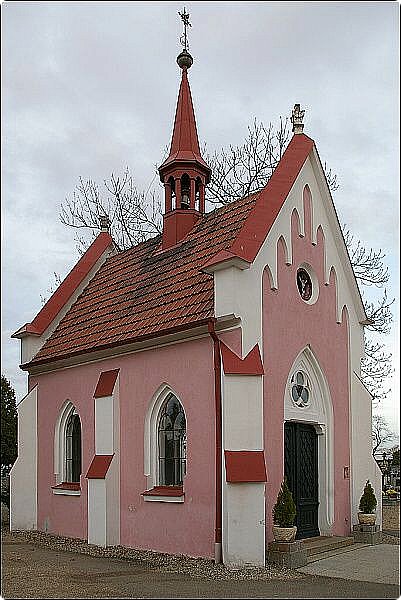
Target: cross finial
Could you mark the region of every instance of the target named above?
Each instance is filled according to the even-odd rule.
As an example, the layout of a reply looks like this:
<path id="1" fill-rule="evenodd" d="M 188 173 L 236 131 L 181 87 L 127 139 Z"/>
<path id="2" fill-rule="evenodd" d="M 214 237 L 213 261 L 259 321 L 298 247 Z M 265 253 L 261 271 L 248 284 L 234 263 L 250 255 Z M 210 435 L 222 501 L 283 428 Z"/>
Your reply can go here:
<path id="1" fill-rule="evenodd" d="M 291 121 L 293 125 L 293 126 L 292 130 L 294 134 L 299 134 L 303 133 L 303 130 L 304 126 L 303 121 L 305 110 L 300 110 L 300 104 L 295 104 L 292 112 Z"/>
<path id="2" fill-rule="evenodd" d="M 181 36 L 180 38 L 180 42 L 183 46 L 185 51 L 187 51 L 189 47 L 189 45 L 187 37 L 187 27 L 192 27 L 191 23 L 189 21 L 190 14 L 186 12 L 185 6 L 182 12 L 178 12 L 179 16 L 180 16 L 184 26 L 184 32 Z"/>

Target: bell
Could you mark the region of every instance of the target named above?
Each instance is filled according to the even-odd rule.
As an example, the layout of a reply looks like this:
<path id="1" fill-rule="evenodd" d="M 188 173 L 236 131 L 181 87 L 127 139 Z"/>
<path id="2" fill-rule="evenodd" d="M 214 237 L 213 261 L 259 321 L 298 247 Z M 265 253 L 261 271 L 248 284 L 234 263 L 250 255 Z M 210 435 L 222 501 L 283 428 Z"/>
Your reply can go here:
<path id="1" fill-rule="evenodd" d="M 184 192 L 181 197 L 181 209 L 185 209 L 189 208 L 190 204 L 190 200 L 188 194 L 185 192 Z"/>

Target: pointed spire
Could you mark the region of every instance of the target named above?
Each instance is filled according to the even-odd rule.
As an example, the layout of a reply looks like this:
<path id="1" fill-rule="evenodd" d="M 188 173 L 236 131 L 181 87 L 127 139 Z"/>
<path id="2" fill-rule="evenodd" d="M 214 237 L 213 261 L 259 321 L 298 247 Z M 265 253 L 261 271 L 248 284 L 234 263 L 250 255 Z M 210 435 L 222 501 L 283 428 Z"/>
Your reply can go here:
<path id="1" fill-rule="evenodd" d="M 188 68 L 187 64 L 183 64 L 182 69 L 182 78 L 178 98 L 175 118 L 169 156 L 160 167 L 159 170 L 161 177 L 164 172 L 172 163 L 184 161 L 192 163 L 196 163 L 207 171 L 207 183 L 210 179 L 211 170 L 203 159 L 201 155 L 199 144 L 194 111 L 190 88 L 187 73 Z M 185 54 L 190 57 L 189 53 L 183 51 L 178 58 Z"/>
<path id="2" fill-rule="evenodd" d="M 184 48 L 177 58 L 177 62 L 182 71 L 181 81 L 177 104 L 169 156 L 158 169 L 161 181 L 164 185 L 165 191 L 165 208 L 163 220 L 162 250 L 166 249 L 182 241 L 199 219 L 205 212 L 205 189 L 211 178 L 211 169 L 202 158 L 200 150 L 193 104 L 188 79 L 187 72 L 194 62 L 188 51 L 187 27 L 191 26 L 189 22 L 189 15 L 184 9 L 183 13 L 179 13 L 184 25 L 184 34 L 181 40 Z"/>

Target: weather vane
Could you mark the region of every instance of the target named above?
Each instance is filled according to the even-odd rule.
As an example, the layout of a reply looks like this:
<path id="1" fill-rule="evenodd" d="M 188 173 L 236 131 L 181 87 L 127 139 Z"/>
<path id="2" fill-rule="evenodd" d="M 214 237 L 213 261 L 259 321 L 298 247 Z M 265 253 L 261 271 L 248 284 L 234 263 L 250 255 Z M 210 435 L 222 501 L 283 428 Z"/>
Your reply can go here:
<path id="1" fill-rule="evenodd" d="M 189 46 L 187 36 L 187 27 L 192 27 L 191 23 L 189 21 L 190 14 L 186 13 L 185 6 L 182 13 L 178 11 L 178 13 L 184 25 L 184 32 L 180 37 L 180 42 L 183 46 L 185 51 L 189 50 Z"/>

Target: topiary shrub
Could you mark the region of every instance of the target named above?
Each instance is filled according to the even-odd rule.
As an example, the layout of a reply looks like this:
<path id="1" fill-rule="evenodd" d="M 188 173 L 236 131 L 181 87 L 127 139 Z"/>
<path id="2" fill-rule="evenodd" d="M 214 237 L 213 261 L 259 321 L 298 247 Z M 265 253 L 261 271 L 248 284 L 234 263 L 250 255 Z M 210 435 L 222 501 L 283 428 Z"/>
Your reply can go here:
<path id="1" fill-rule="evenodd" d="M 375 496 L 374 491 L 368 479 L 365 485 L 364 491 L 360 499 L 359 509 L 362 513 L 369 514 L 373 513 L 377 506 L 377 500 Z"/>
<path id="2" fill-rule="evenodd" d="M 290 490 L 285 479 L 284 479 L 277 497 L 277 501 L 272 510 L 274 525 L 281 527 L 292 527 L 294 523 L 296 515 L 296 507 Z"/>

